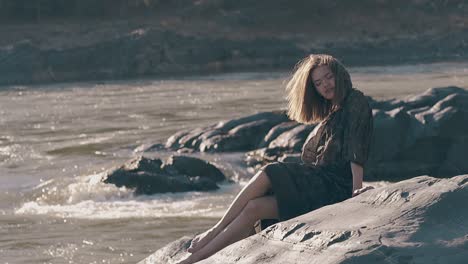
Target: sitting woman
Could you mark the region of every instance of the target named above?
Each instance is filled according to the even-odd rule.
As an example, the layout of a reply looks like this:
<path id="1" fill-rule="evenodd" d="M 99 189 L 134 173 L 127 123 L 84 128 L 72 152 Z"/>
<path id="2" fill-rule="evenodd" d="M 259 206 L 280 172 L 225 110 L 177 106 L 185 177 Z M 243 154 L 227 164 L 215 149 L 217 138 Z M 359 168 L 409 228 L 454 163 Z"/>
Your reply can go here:
<path id="1" fill-rule="evenodd" d="M 212 228 L 193 239 L 188 250 L 191 254 L 178 264 L 194 263 L 208 257 L 227 246 L 251 235 L 254 223 L 260 219 L 277 219 L 282 222 L 321 207 L 342 201 L 363 192 L 369 188 L 362 188 L 363 167 L 367 159 L 373 126 L 372 112 L 363 93 L 353 88 L 349 73 L 339 61 L 329 55 L 313 54 L 302 60 L 297 66 L 295 72 L 287 85 L 288 115 L 291 119 L 305 124 L 318 123 L 305 141 L 302 151 L 302 163 L 280 162 L 272 163 L 262 167 L 236 197 L 221 220 Z"/>

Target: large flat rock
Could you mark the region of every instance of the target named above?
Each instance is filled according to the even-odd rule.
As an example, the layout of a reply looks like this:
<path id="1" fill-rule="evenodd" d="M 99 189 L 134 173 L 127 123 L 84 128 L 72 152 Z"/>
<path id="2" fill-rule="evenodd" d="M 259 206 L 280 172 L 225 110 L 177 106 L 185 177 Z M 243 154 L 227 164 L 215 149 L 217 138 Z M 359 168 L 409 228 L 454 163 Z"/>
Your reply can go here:
<path id="1" fill-rule="evenodd" d="M 234 244 L 199 263 L 321 263 L 387 263 L 391 264 L 402 263 L 446 263 L 457 264 L 468 263 L 468 211 L 465 206 L 468 199 L 468 175 L 461 175 L 448 179 L 439 179 L 427 176 L 417 177 L 372 190 L 337 204 L 326 206 L 288 221 L 276 224 L 257 234 Z M 185 250 L 190 243 L 191 238 L 184 237 L 159 250 L 144 260 L 139 264 L 160 263 L 170 263 L 188 254 Z"/>

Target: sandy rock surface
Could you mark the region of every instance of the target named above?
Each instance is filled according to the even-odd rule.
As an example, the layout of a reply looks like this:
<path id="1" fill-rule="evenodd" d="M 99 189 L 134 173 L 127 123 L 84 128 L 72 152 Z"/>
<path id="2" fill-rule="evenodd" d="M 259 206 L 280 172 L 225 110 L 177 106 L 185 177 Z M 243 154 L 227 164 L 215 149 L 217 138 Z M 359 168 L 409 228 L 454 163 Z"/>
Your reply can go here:
<path id="1" fill-rule="evenodd" d="M 462 175 L 447 179 L 441 179 L 425 176 L 417 177 L 372 190 L 337 204 L 326 206 L 288 221 L 279 223 L 270 227 L 258 234 L 236 243 L 228 247 L 200 263 L 379 263 L 440 263 L 463 264 L 468 258 L 468 211 L 465 204 L 468 199 L 468 175 Z M 191 237 L 184 237 L 158 250 L 139 264 L 160 263 L 170 263 L 188 254 L 185 250 L 190 243 Z"/>

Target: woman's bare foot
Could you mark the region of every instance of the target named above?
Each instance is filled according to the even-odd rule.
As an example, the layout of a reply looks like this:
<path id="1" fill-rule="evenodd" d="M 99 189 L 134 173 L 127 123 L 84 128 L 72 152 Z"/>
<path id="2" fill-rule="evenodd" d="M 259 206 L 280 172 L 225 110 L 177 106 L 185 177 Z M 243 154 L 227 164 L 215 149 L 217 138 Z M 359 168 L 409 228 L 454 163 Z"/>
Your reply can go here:
<path id="1" fill-rule="evenodd" d="M 188 255 L 181 259 L 176 262 L 176 264 L 192 264 L 202 260 L 208 257 L 208 255 L 203 255 L 199 252 L 197 252 Z"/>
<path id="2" fill-rule="evenodd" d="M 195 259 L 195 258 L 194 254 L 191 254 L 182 259 L 176 262 L 176 264 L 191 264 L 196 262 L 200 260 L 199 259 Z"/>
<path id="3" fill-rule="evenodd" d="M 205 232 L 196 236 L 191 242 L 191 244 L 187 250 L 187 251 L 191 253 L 195 253 L 196 252 L 202 248 L 212 240 L 219 232 L 218 228 L 213 227 Z"/>

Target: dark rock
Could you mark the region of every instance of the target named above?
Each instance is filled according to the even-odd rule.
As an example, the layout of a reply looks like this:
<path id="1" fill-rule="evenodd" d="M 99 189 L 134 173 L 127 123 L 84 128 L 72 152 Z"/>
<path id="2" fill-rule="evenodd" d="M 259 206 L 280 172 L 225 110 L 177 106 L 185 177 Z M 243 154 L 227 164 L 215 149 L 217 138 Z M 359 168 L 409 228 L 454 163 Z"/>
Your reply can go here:
<path id="1" fill-rule="evenodd" d="M 181 147 L 181 145 L 179 142 L 180 139 L 190 133 L 185 131 L 184 131 L 180 131 L 174 134 L 175 135 L 170 136 L 166 142 L 165 147 L 168 148 L 177 149 Z M 148 150 L 151 149 L 150 147 Z"/>
<path id="2" fill-rule="evenodd" d="M 468 136 L 463 136 L 452 142 L 450 146 L 447 150 L 445 159 L 442 164 L 438 167 L 438 172 L 434 175 L 441 177 L 445 175 L 461 174 L 468 171 L 467 153 L 468 147 Z"/>
<path id="3" fill-rule="evenodd" d="M 287 150 L 283 148 L 263 148 L 248 152 L 245 155 L 245 160 L 247 164 L 247 165 L 252 167 L 256 165 L 261 165 L 265 162 L 272 162 L 278 160 Z"/>
<path id="4" fill-rule="evenodd" d="M 409 115 L 402 107 L 395 108 L 397 109 L 387 111 L 377 110 L 373 110 L 374 122 L 374 134 L 372 143 L 372 151 L 370 156 L 369 154 L 369 160 L 375 163 L 377 162 L 397 159 L 400 154 L 405 151 L 406 147 L 411 144 L 417 139 L 420 138 L 424 128 L 422 124 L 416 120 L 414 116 Z M 385 150 L 383 151 L 377 151 L 379 150 Z"/>
<path id="5" fill-rule="evenodd" d="M 374 136 L 369 161 L 366 167 L 366 180 L 389 180 L 393 181 L 425 174 L 440 177 L 448 177 L 468 172 L 467 168 L 460 159 L 461 156 L 468 156 L 468 148 L 459 148 L 457 144 L 464 145 L 463 140 L 468 134 L 468 92 L 464 89 L 456 87 L 447 87 L 443 88 L 432 88 L 420 95 L 411 96 L 399 101 L 392 100 L 387 104 L 381 104 L 381 109 L 374 109 Z M 389 106 L 396 107 L 390 110 Z"/>
<path id="6" fill-rule="evenodd" d="M 174 175 L 181 174 L 186 175 L 190 177 L 194 177 L 199 176 L 210 180 L 214 182 L 220 182 L 226 179 L 224 175 L 218 168 L 206 161 L 197 158 L 185 156 L 172 156 L 163 164 L 162 169 L 166 172 Z"/>
<path id="7" fill-rule="evenodd" d="M 282 110 L 281 112 L 265 112 L 216 124 L 205 128 L 200 128 L 187 132 L 184 131 L 178 132 L 169 138 L 166 143 L 166 147 L 172 149 L 189 148 L 205 152 L 243 151 L 247 151 L 252 149 L 256 149 L 261 144 L 265 144 L 264 138 L 269 132 L 271 128 L 289 119 Z"/>
<path id="8" fill-rule="evenodd" d="M 136 172 L 143 171 L 150 173 L 160 173 L 162 172 L 161 165 L 164 163 L 159 159 L 150 159 L 142 156 L 138 156 L 130 161 L 123 165 L 122 169 L 126 171 L 132 172 Z"/>
<path id="9" fill-rule="evenodd" d="M 282 133 L 268 145 L 269 148 L 281 148 L 290 149 L 294 151 L 301 151 L 303 144 L 304 144 L 308 134 L 312 131 L 315 126 L 313 125 L 300 125 Z"/>
<path id="10" fill-rule="evenodd" d="M 424 107 L 430 107 L 436 104 L 437 102 L 446 97 L 453 94 L 466 94 L 466 90 L 462 88 L 453 86 L 446 87 L 441 87 L 431 88 L 419 95 L 409 96 L 396 104 L 396 107 L 405 106 L 407 110 L 412 109 Z"/>
<path id="11" fill-rule="evenodd" d="M 172 156 L 164 163 L 159 159 L 150 159 L 142 156 L 131 160 L 117 169 L 109 172 L 103 182 L 115 184 L 118 187 L 126 186 L 124 187 L 135 189 L 135 194 L 144 194 L 149 195 L 157 193 L 174 192 L 199 191 L 205 191 L 218 189 L 217 183 L 225 180 L 224 174 L 214 166 L 207 162 L 192 157 L 176 156 Z"/>
<path id="12" fill-rule="evenodd" d="M 287 122 L 281 123 L 271 128 L 270 130 L 260 143 L 258 147 L 261 148 L 266 147 L 275 139 L 284 132 L 301 125 L 296 122 L 292 121 L 291 122 Z"/>

